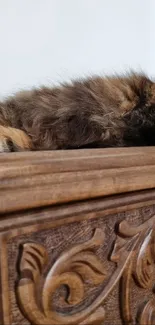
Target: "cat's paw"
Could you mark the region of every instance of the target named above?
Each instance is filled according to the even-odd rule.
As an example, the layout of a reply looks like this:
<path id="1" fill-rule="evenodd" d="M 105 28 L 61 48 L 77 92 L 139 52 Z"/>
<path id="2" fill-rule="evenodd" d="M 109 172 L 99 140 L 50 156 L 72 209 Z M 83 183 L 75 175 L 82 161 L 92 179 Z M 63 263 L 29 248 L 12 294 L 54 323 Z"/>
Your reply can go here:
<path id="1" fill-rule="evenodd" d="M 0 137 L 0 153 L 7 152 L 7 153 L 10 152 L 17 152 L 25 150 L 20 147 L 15 144 L 17 143 L 15 143 L 10 139 L 8 139 Z"/>
<path id="2" fill-rule="evenodd" d="M 21 151 L 32 150 L 32 143 L 29 137 L 26 133 L 21 130 L 15 128 L 9 127 L 0 126 L 0 153 L 5 152 L 17 152 Z"/>
<path id="3" fill-rule="evenodd" d="M 7 139 L 5 139 L 0 137 L 0 153 L 5 152 L 11 152 L 12 151 L 9 143 L 8 143 Z"/>

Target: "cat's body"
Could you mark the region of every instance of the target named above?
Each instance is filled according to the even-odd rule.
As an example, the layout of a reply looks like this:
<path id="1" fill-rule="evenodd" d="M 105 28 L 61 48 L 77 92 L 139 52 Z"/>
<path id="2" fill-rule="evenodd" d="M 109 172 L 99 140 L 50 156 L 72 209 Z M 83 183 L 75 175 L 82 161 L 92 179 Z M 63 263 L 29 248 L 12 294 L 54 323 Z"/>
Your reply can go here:
<path id="1" fill-rule="evenodd" d="M 0 103 L 0 124 L 2 128 L 0 127 L 0 151 L 31 149 L 29 150 L 49 150 L 92 147 L 105 147 L 155 145 L 155 84 L 144 75 L 132 74 L 124 77 L 95 77 L 62 85 L 56 88 L 42 88 L 30 91 L 24 91 L 15 95 Z M 14 136 L 7 136 L 7 128 L 10 132 L 15 129 L 23 131 L 19 133 L 19 137 L 25 134 L 28 138 L 28 145 L 20 145 L 18 141 L 14 141 Z M 5 128 L 5 135 L 2 133 Z"/>

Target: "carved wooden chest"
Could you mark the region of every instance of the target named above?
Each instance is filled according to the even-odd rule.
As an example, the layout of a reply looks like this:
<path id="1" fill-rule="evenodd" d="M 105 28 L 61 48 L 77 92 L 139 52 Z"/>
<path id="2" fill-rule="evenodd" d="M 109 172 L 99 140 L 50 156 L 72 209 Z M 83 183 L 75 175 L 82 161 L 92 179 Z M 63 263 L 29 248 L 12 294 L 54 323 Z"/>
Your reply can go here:
<path id="1" fill-rule="evenodd" d="M 45 152 L 0 154 L 0 281 L 0 324 L 13 325 L 86 324 L 155 324 L 155 295 L 154 290 L 155 270 L 154 265 L 155 255 L 155 148 L 134 148 Z"/>

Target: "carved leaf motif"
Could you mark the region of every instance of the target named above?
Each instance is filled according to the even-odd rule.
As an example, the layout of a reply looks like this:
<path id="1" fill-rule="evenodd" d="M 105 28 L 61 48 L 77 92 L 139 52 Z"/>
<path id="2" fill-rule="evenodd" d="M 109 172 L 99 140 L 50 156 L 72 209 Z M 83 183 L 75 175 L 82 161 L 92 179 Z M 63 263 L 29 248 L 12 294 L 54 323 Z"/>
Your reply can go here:
<path id="1" fill-rule="evenodd" d="M 153 266 L 154 261 L 153 260 L 152 252 L 151 248 L 153 235 L 154 231 L 151 229 L 144 239 L 144 240 L 141 245 L 138 255 L 136 263 L 136 269 L 134 273 L 135 276 L 140 286 L 144 288 L 151 288 L 152 284 Z"/>
<path id="2" fill-rule="evenodd" d="M 84 288 L 82 279 L 78 274 L 73 271 L 74 272 L 69 271 L 71 272 L 66 272 L 57 277 L 55 277 L 55 282 L 53 286 L 53 291 L 54 291 L 62 285 L 66 285 L 67 286 L 69 290 L 66 300 L 70 305 L 75 305 L 81 302 L 84 297 Z M 43 293 L 44 296 L 45 294 L 45 297 L 43 297 L 43 301 L 46 301 L 48 296 L 47 294 L 46 296 L 46 289 Z M 51 300 L 48 297 L 49 301 Z M 49 307 L 50 309 L 50 304 Z M 47 313 L 48 315 L 48 312 Z"/>
<path id="3" fill-rule="evenodd" d="M 81 302 L 84 297 L 84 282 L 89 280 L 93 285 L 97 285 L 104 281 L 106 275 L 103 263 L 98 258 L 90 249 L 101 244 L 103 242 L 104 236 L 100 229 L 96 229 L 93 238 L 82 244 L 76 245 L 66 251 L 63 252 L 53 265 L 46 277 L 43 287 L 42 298 L 42 308 L 44 312 L 42 312 L 37 302 L 36 289 L 36 282 L 38 283 L 41 279 L 44 268 L 48 261 L 47 253 L 44 247 L 35 243 L 27 243 L 23 245 L 23 250 L 20 262 L 20 278 L 17 291 L 18 297 L 21 307 L 21 308 L 33 324 L 76 324 L 83 324 L 89 320 L 89 324 L 93 324 L 94 319 L 97 325 L 105 316 L 103 307 L 94 306 L 91 311 L 91 306 L 79 312 L 73 313 L 72 315 L 59 313 L 52 308 L 51 307 L 51 298 L 55 292 L 62 284 L 68 286 L 69 292 L 67 302 L 72 305 L 76 305 Z"/>
<path id="4" fill-rule="evenodd" d="M 127 225 L 127 223 L 123 221 L 120 225 L 119 229 L 123 230 L 123 234 L 127 234 L 127 229 L 130 229 L 129 230 L 129 236 L 126 238 L 120 237 L 120 235 L 117 236 L 111 256 L 111 260 L 119 265 L 123 259 L 126 259 L 126 266 L 123 271 L 121 281 L 121 307 L 123 318 L 126 324 L 132 322 L 132 317 L 130 307 L 130 291 L 129 289 L 130 285 L 130 281 L 132 272 L 133 258 L 134 257 L 138 242 L 139 242 L 139 235 L 129 227 L 126 229 L 123 227 Z M 131 233 L 134 233 L 133 237 L 132 238 Z M 122 228 L 122 224 L 123 222 L 123 226 Z"/>
<path id="5" fill-rule="evenodd" d="M 97 285 L 103 282 L 105 278 L 106 274 L 103 264 L 92 252 L 82 252 L 78 254 L 77 254 L 75 258 L 72 259 L 72 261 L 71 268 L 80 275 L 85 282 L 91 283 L 95 285 Z"/>
<path id="6" fill-rule="evenodd" d="M 31 243 L 27 243 L 23 244 L 22 251 L 22 257 L 20 262 L 20 266 L 21 278 L 24 278 L 26 275 L 26 271 L 30 271 L 33 277 L 33 280 L 36 281 L 42 272 L 44 265 L 47 263 L 48 259 L 47 251 L 45 249 L 42 245 L 37 244 L 30 242 Z"/>
<path id="7" fill-rule="evenodd" d="M 68 286 L 69 292 L 67 302 L 73 306 L 81 303 L 86 294 L 84 290 L 84 282 L 89 282 L 95 285 L 102 283 L 106 276 L 105 268 L 102 262 L 98 258 L 93 251 L 94 247 L 102 244 L 104 239 L 104 235 L 100 229 L 96 229 L 95 233 L 91 239 L 81 244 L 76 245 L 62 252 L 62 253 L 50 269 L 45 279 L 42 292 L 41 301 L 42 306 L 38 305 L 36 290 L 39 282 L 42 278 L 44 267 L 47 263 L 47 252 L 43 246 L 33 243 L 28 243 L 23 245 L 23 253 L 20 262 L 20 278 L 17 290 L 18 300 L 20 303 L 21 309 L 27 317 L 31 323 L 38 325 L 47 325 L 78 324 L 82 325 L 87 324 L 99 324 L 105 319 L 105 311 L 101 306 L 120 279 L 122 280 L 122 308 L 123 318 L 126 323 L 133 322 L 130 305 L 131 301 L 130 296 L 130 282 L 132 275 L 136 276 L 138 283 L 143 287 L 151 287 L 152 277 L 152 268 L 155 258 L 155 237 L 154 224 L 155 218 L 154 216 L 138 227 L 131 226 L 124 220 L 120 225 L 119 230 L 111 256 L 111 261 L 117 264 L 113 273 L 109 278 L 99 295 L 84 309 L 77 307 L 75 313 L 73 308 L 71 313 L 59 313 L 51 304 L 51 299 L 57 288 L 59 288 L 62 284 Z M 153 325 L 155 321 L 154 310 L 154 300 L 150 300 L 141 312 L 140 325 L 149 324 Z"/>
<path id="8" fill-rule="evenodd" d="M 132 253 L 130 256 L 129 262 L 124 270 L 121 281 L 122 287 L 121 285 L 122 304 L 121 308 L 123 316 L 123 320 L 127 323 L 132 322 L 132 317 L 130 303 L 130 281 L 132 276 L 134 276 L 141 287 L 146 288 L 151 288 L 152 284 L 153 266 L 155 259 L 155 230 L 154 228 L 155 216 L 154 216 L 139 226 L 135 227 L 129 224 L 125 220 L 120 223 L 119 228 L 119 234 L 116 239 L 113 251 L 111 256 L 111 260 L 115 262 L 119 265 L 124 250 L 130 250 L 132 244 L 135 239 L 135 244 L 132 249 Z M 154 324 L 155 320 L 154 305 L 155 305 L 154 300 L 150 300 L 144 309 L 141 316 L 141 320 L 140 324 Z"/>
<path id="9" fill-rule="evenodd" d="M 81 323 L 79 324 L 82 325 L 99 325 L 103 324 L 103 321 L 105 317 L 105 311 L 103 307 L 99 307 L 97 310 L 86 319 Z"/>
<path id="10" fill-rule="evenodd" d="M 146 305 L 144 307 L 140 316 L 139 323 L 141 325 L 154 325 L 155 323 L 155 299 L 150 299 Z"/>
<path id="11" fill-rule="evenodd" d="M 136 234 L 135 236 L 127 240 L 127 239 L 122 238 L 118 236 L 117 236 L 113 250 L 111 256 L 110 260 L 118 264 L 119 263 L 120 263 L 122 259 L 123 259 L 129 255 L 129 251 L 130 253 L 131 251 L 133 256 L 134 250 L 138 240 L 138 236 Z M 130 257 L 131 259 L 131 256 Z"/>

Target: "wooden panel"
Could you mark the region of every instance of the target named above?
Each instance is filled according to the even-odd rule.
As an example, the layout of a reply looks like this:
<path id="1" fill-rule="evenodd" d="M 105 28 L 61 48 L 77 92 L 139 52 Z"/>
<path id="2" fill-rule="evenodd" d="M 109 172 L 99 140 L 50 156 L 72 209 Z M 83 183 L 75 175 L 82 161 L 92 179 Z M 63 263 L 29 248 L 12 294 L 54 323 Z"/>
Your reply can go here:
<path id="1" fill-rule="evenodd" d="M 154 288 L 155 274 L 154 270 L 155 248 L 155 148 L 135 148 L 64 151 L 0 154 L 0 291 L 0 324 L 6 325 L 77 324 L 115 324 L 136 324 L 143 325 L 155 323 L 155 307 Z"/>
<path id="2" fill-rule="evenodd" d="M 133 194 L 103 199 L 33 211 L 28 213 L 18 213 L 6 216 L 1 221 L 0 244 L 1 252 L 0 256 L 1 264 L 0 270 L 1 278 L 1 290 L 0 323 L 5 325 L 54 324 L 110 324 L 154 324 L 154 296 L 153 289 L 155 278 L 154 266 L 155 218 L 154 192 L 147 191 L 134 196 Z"/>
<path id="3" fill-rule="evenodd" d="M 41 152 L 0 154 L 0 213 L 8 212 L 68 202 L 76 201 L 127 192 L 155 188 L 155 148 L 133 148 L 93 150 L 60 151 L 54 152 Z"/>

